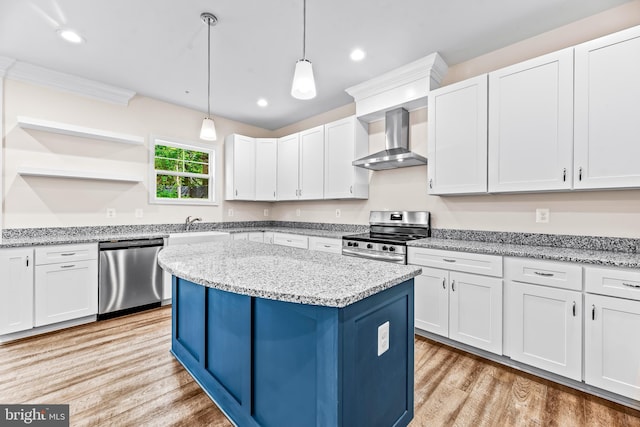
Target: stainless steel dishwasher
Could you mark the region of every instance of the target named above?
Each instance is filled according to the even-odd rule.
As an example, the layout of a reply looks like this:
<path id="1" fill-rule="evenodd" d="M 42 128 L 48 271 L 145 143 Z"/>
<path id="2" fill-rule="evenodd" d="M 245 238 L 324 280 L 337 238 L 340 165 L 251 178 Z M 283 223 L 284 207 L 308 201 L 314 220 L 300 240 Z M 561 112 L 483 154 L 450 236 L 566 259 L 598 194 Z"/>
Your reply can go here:
<path id="1" fill-rule="evenodd" d="M 164 245 L 164 241 L 161 237 L 154 239 L 128 240 L 99 242 L 99 277 L 98 316 L 99 320 L 110 318 L 154 307 L 160 306 L 162 295 L 162 271 L 157 262 L 157 255 Z"/>

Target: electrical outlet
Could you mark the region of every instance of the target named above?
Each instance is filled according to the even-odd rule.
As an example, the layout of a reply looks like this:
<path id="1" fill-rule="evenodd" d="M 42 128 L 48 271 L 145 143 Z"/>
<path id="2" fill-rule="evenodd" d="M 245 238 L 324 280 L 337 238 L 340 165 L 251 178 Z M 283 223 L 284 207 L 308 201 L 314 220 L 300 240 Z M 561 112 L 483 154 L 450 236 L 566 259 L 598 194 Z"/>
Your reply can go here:
<path id="1" fill-rule="evenodd" d="M 108 208 L 106 211 L 106 217 L 109 218 L 115 218 L 116 216 L 116 209 L 112 208 Z"/>
<path id="2" fill-rule="evenodd" d="M 143 209 L 140 208 L 136 208 L 134 214 L 136 218 L 143 218 Z"/>
<path id="3" fill-rule="evenodd" d="M 265 217 L 268 217 L 269 215 L 269 209 L 264 209 L 263 213 Z"/>
<path id="4" fill-rule="evenodd" d="M 335 212 L 335 214 L 336 218 L 340 218 L 341 216 L 341 211 L 340 209 L 336 209 Z"/>
<path id="5" fill-rule="evenodd" d="M 389 350 L 389 332 L 390 322 L 388 321 L 378 327 L 377 355 L 380 356 Z"/>
<path id="6" fill-rule="evenodd" d="M 549 223 L 549 219 L 550 213 L 549 209 L 543 209 L 540 208 L 536 209 L 536 223 Z"/>
<path id="7" fill-rule="evenodd" d="M 297 209 L 296 210 L 296 215 L 298 218 L 301 214 L 301 212 L 299 208 Z"/>
<path id="8" fill-rule="evenodd" d="M 228 211 L 228 215 L 229 217 L 233 217 L 234 215 L 234 213 L 233 208 L 229 208 Z"/>

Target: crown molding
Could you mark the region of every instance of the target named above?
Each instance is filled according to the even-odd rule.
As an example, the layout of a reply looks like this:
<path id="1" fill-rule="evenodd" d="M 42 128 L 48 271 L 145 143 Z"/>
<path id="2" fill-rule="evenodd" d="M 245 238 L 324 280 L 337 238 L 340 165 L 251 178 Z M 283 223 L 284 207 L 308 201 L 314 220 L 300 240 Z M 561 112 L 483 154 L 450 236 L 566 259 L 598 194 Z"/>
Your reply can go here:
<path id="1" fill-rule="evenodd" d="M 90 98 L 121 105 L 128 105 L 129 101 L 135 96 L 136 92 L 88 79 L 23 62 L 14 60 L 10 58 L 0 57 L 0 76 L 2 76 L 3 71 L 7 78 L 18 80 L 72 93 Z M 7 67 L 3 69 L 3 64 Z"/>

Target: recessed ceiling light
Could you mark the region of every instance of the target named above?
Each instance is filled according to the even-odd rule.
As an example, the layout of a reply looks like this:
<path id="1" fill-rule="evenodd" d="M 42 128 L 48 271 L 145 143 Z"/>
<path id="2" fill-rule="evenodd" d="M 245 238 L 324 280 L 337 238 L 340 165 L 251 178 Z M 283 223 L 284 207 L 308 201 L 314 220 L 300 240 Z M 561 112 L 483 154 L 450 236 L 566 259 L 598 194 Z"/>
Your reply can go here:
<path id="1" fill-rule="evenodd" d="M 351 52 L 350 57 L 353 61 L 360 61 L 365 58 L 366 54 L 362 49 L 356 48 Z"/>
<path id="2" fill-rule="evenodd" d="M 261 98 L 257 100 L 257 105 L 261 107 L 267 107 L 268 105 L 268 101 L 266 99 L 262 98 Z"/>
<path id="3" fill-rule="evenodd" d="M 77 33 L 76 31 L 69 29 L 59 28 L 61 29 L 56 30 L 57 34 L 66 41 L 75 44 L 79 44 L 84 42 L 85 40 L 82 36 Z"/>

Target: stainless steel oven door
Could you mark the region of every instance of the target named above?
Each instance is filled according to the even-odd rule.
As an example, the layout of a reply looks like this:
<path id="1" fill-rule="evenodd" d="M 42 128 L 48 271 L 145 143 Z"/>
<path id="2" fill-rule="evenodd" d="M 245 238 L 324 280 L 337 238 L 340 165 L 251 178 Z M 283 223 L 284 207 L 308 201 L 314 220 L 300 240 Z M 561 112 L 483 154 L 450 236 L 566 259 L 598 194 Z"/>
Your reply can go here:
<path id="1" fill-rule="evenodd" d="M 390 262 L 400 264 L 406 264 L 406 255 L 401 253 L 394 253 L 376 252 L 353 249 L 342 247 L 342 255 L 357 257 L 373 260 Z"/>

